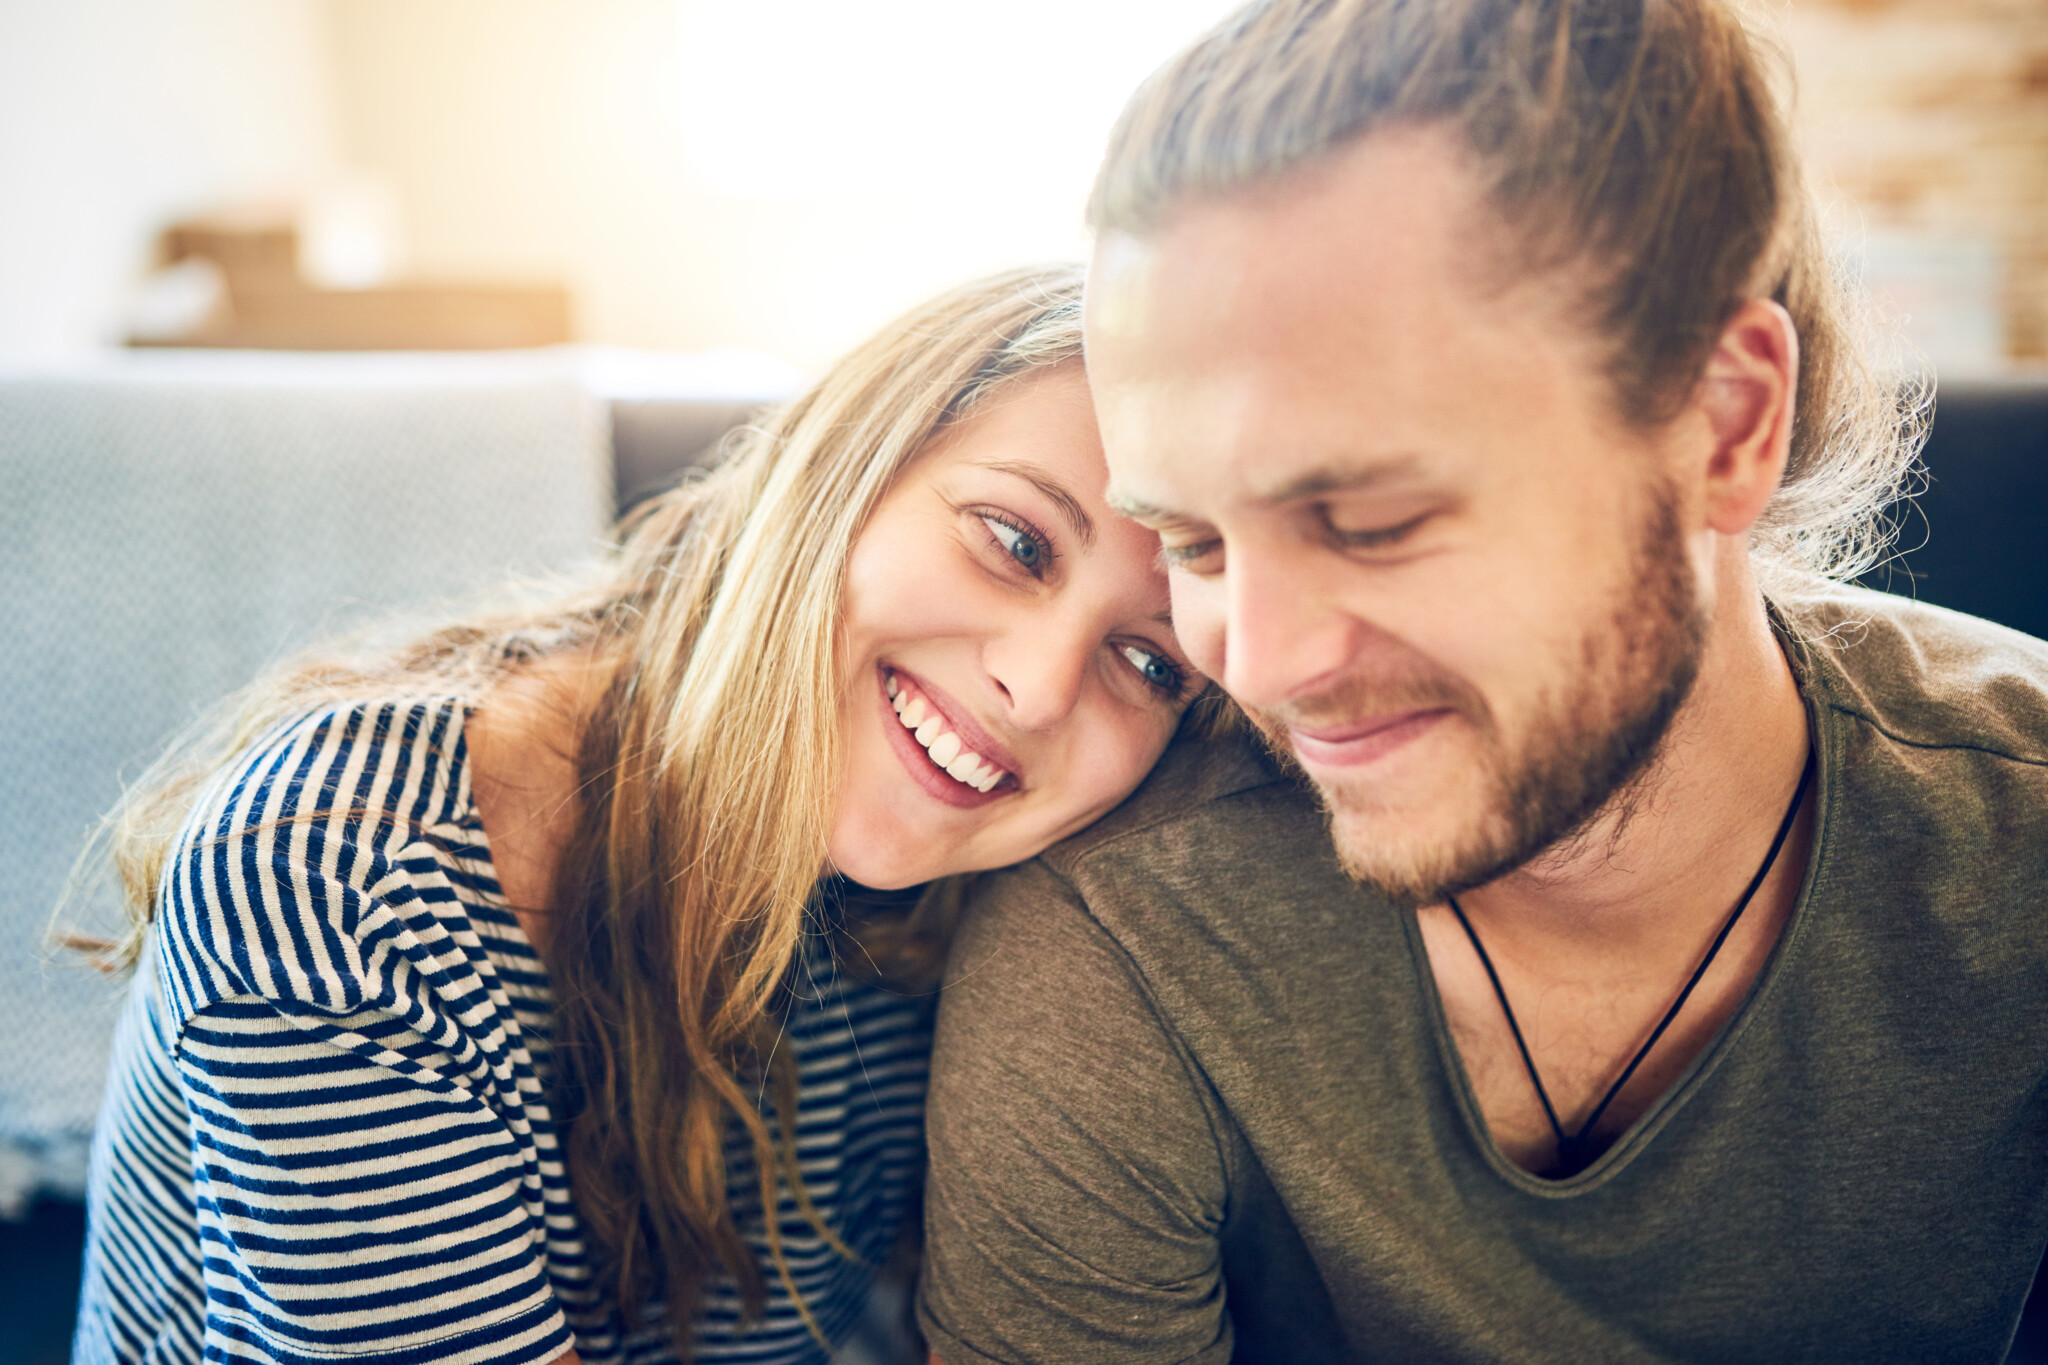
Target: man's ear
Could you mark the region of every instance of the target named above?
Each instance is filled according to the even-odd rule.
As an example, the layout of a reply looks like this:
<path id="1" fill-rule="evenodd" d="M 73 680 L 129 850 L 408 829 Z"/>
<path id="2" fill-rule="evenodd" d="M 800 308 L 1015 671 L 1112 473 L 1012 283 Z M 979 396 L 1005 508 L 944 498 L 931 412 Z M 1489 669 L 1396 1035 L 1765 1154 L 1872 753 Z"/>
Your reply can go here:
<path id="1" fill-rule="evenodd" d="M 1747 299 L 1726 323 L 1705 370 L 1695 401 L 1711 432 L 1712 448 L 1703 483 L 1705 520 L 1713 530 L 1729 536 L 1745 535 L 1776 491 L 1788 458 L 1797 386 L 1799 356 L 1797 331 L 1783 306 L 1766 299 Z"/>

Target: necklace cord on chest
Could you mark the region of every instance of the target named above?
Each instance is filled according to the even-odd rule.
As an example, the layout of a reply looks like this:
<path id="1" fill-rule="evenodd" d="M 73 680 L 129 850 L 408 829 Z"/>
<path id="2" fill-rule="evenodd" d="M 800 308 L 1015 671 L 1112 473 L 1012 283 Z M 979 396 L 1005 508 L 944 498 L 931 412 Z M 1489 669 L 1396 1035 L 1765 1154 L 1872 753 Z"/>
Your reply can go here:
<path id="1" fill-rule="evenodd" d="M 1770 872 L 1790 834 L 1814 772 L 1815 756 L 1811 750 L 1798 784 L 1765 858 L 1707 951 L 1661 1020 L 1574 1134 L 1567 1134 L 1548 1094 L 1495 967 L 1455 895 L 1446 895 L 1446 900 L 1473 947 L 1489 979 L 1557 1143 L 1557 1163 L 1562 1175 L 1574 1174 L 1591 1162 L 1583 1160 L 1593 1129 L 1678 1016 Z"/>

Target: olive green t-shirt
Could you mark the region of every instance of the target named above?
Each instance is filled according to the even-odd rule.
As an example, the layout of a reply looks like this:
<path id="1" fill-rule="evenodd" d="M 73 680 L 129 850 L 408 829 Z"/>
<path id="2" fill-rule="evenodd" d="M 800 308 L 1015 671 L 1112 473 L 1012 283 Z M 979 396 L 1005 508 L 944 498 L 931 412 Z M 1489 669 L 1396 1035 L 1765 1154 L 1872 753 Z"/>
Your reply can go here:
<path id="1" fill-rule="evenodd" d="M 942 1000 L 927 1121 L 932 1160 L 920 1322 L 945 1365 L 985 1362 L 1540 1362 L 1995 1361 L 2003 1356 L 2048 1234 L 2048 644 L 1963 616 L 1872 593 L 1841 590 L 1777 607 L 1817 740 L 1818 806 L 1811 862 L 1781 941 L 1736 1014 L 1668 1092 L 1590 1168 L 1566 1181 L 1542 1181 L 1506 1160 L 1490 1140 L 1447 1030 L 1415 922 L 1341 873 L 1312 797 L 1246 743 L 1177 745 L 1135 798 L 1090 831 L 997 878 L 964 925 Z"/>

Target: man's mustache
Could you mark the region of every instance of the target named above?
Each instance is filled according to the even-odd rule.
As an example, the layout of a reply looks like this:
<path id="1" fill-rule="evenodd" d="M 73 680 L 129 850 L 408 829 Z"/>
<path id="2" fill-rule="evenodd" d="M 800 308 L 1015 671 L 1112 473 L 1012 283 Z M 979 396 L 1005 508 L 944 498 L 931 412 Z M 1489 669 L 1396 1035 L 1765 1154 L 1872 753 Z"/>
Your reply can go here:
<path id="1" fill-rule="evenodd" d="M 1284 753 L 1292 752 L 1286 736 L 1290 730 L 1335 730 L 1380 716 L 1391 716 L 1413 711 L 1447 709 L 1490 727 L 1491 711 L 1475 687 L 1445 670 L 1376 676 L 1354 673 L 1331 681 L 1330 685 L 1306 696 L 1270 708 L 1244 709 L 1270 745 Z"/>

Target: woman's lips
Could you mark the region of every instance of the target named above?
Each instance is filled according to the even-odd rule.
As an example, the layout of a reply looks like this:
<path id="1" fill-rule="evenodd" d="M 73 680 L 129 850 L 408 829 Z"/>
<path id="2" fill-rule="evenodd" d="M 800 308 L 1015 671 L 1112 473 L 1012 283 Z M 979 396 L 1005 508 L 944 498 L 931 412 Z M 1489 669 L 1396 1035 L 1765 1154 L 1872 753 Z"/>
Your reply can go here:
<path id="1" fill-rule="evenodd" d="M 1382 715 L 1342 726 L 1290 727 L 1286 733 L 1295 756 L 1308 767 L 1361 767 L 1380 760 L 1421 736 L 1453 712 L 1447 708 L 1429 708 Z"/>
<path id="2" fill-rule="evenodd" d="M 911 777 L 930 795 L 945 804 L 962 809 L 978 808 L 1022 790 L 1008 751 L 988 738 L 985 731 L 962 713 L 956 704 L 914 676 L 885 664 L 877 669 L 877 684 L 883 724 L 891 746 Z M 889 692 L 892 675 L 901 689 L 920 700 L 927 714 L 939 721 L 939 731 L 956 736 L 961 746 L 948 755 L 953 758 L 968 750 L 982 758 L 984 771 L 991 766 L 1002 770 L 1002 776 L 984 791 L 949 773 L 903 721 Z"/>

